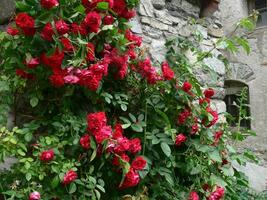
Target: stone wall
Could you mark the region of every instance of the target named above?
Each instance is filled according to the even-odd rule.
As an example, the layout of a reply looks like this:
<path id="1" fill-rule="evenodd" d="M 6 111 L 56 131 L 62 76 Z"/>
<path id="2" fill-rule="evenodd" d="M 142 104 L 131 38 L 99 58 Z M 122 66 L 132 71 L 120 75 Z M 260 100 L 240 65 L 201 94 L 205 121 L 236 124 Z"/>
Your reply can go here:
<path id="1" fill-rule="evenodd" d="M 144 42 L 144 46 L 148 47 L 151 56 L 154 61 L 160 62 L 164 60 L 166 51 L 164 44 L 168 38 L 176 36 L 190 37 L 192 32 L 192 28 L 188 23 L 191 18 L 200 19 L 199 17 L 201 12 L 201 4 L 199 0 L 140 0 L 140 5 L 138 11 L 138 16 L 133 21 L 133 32 L 137 33 L 143 36 Z M 203 71 L 198 71 L 197 75 L 200 82 L 203 86 L 210 86 L 216 89 L 216 93 L 214 100 L 213 98 L 213 103 L 219 113 L 225 112 L 226 108 L 225 104 L 222 100 L 224 97 L 224 91 L 225 67 L 223 62 L 214 57 L 205 59 L 204 62 L 217 73 L 218 77 L 217 81 L 213 81 L 209 74 L 203 73 Z M 199 32 L 203 35 L 204 39 L 201 45 L 201 49 L 205 51 L 211 50 L 214 46 L 214 41 L 223 35 L 221 18 L 219 10 L 215 12 L 213 11 L 205 10 L 205 14 L 211 15 L 203 20 L 203 25 L 198 25 L 197 28 Z M 214 49 L 212 53 L 217 56 L 222 53 L 217 49 Z M 197 58 L 189 53 L 188 56 L 190 60 L 194 60 Z M 218 0 L 214 0 L 215 4 Z"/>

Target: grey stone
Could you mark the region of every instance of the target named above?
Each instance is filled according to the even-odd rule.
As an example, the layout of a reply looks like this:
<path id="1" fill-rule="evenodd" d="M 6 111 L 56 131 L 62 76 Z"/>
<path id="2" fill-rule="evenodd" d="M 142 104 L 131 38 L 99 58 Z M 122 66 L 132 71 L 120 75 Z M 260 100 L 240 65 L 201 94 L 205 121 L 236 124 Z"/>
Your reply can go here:
<path id="1" fill-rule="evenodd" d="M 153 0 L 153 3 L 152 3 L 155 9 L 160 10 L 164 8 L 165 6 L 165 0 Z"/>
<path id="2" fill-rule="evenodd" d="M 164 38 L 163 40 L 155 40 L 153 39 L 150 45 L 150 51 L 149 51 L 151 56 L 153 60 L 159 62 L 163 62 L 165 60 L 166 50 L 165 46 L 165 42 Z"/>
<path id="3" fill-rule="evenodd" d="M 153 9 L 154 11 L 153 6 L 153 4 L 152 6 L 151 0 L 140 0 L 140 3 L 139 10 L 138 10 L 140 15 L 145 16 L 153 17 L 154 16 Z"/>
<path id="4" fill-rule="evenodd" d="M 208 37 L 207 28 L 204 27 L 200 25 L 197 25 L 197 29 L 201 34 L 204 39 L 207 39 Z"/>
<path id="5" fill-rule="evenodd" d="M 164 31 L 167 31 L 169 27 L 169 26 L 155 19 L 147 17 L 141 17 L 141 22 L 144 24 L 149 25 L 154 28 Z"/>
<path id="6" fill-rule="evenodd" d="M 230 67 L 230 70 L 227 76 L 228 79 L 239 80 L 246 82 L 247 82 L 255 78 L 254 75 L 254 73 L 251 67 L 250 68 L 247 64 L 237 63 L 231 63 L 229 69 Z"/>
<path id="7" fill-rule="evenodd" d="M 140 22 L 139 21 L 139 17 L 138 16 L 134 18 L 130 21 L 130 22 L 132 26 L 131 30 L 135 33 L 140 34 L 142 34 L 143 33 L 142 28 L 142 26 Z"/>
<path id="8" fill-rule="evenodd" d="M 265 167 L 260 166 L 253 163 L 247 163 L 246 166 L 242 166 L 237 163 L 238 162 L 234 162 L 233 165 L 233 167 L 237 170 L 242 172 L 248 177 L 250 185 L 255 191 L 260 192 L 264 191 L 266 187 L 267 168 Z"/>
<path id="9" fill-rule="evenodd" d="M 214 37 L 219 38 L 223 37 L 224 35 L 223 29 L 219 28 L 220 27 L 216 28 L 213 26 L 211 28 L 211 25 L 208 29 L 208 34 Z"/>
<path id="10" fill-rule="evenodd" d="M 0 24 L 4 24 L 4 23 L 8 22 L 9 18 L 15 13 L 15 4 L 14 0 L 0 0 Z"/>
<path id="11" fill-rule="evenodd" d="M 14 158 L 8 158 L 3 162 L 5 163 L 0 163 L 0 173 L 2 171 L 9 170 L 11 169 L 9 168 L 13 167 L 11 166 L 18 162 L 18 160 Z"/>
<path id="12" fill-rule="evenodd" d="M 211 103 L 211 105 L 213 109 L 214 109 L 220 114 L 226 112 L 226 105 L 224 101 L 220 100 L 213 100 L 212 98 Z"/>

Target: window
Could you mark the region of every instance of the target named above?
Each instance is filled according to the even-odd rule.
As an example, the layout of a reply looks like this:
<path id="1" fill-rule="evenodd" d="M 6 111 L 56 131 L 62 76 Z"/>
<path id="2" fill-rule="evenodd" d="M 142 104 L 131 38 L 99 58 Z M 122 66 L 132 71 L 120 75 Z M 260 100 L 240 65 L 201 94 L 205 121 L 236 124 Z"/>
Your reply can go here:
<path id="1" fill-rule="evenodd" d="M 257 24 L 257 26 L 267 26 L 267 0 L 250 0 L 249 3 L 249 7 L 251 12 L 254 8 L 255 9 L 259 12 L 259 16 Z"/>
<path id="2" fill-rule="evenodd" d="M 218 10 L 218 6 L 220 2 L 220 0 L 201 0 L 200 2 L 201 6 L 200 17 L 209 17 L 213 15 L 213 13 L 217 11 Z"/>
<path id="3" fill-rule="evenodd" d="M 232 127 L 234 127 L 238 124 L 239 120 L 239 116 L 240 110 L 239 108 L 240 104 L 240 95 L 244 88 L 247 88 L 246 92 L 247 98 L 245 99 L 244 100 L 242 105 L 244 106 L 242 110 L 243 110 L 244 117 L 245 116 L 249 118 L 245 119 L 242 119 L 240 123 L 240 124 L 242 128 L 251 129 L 251 120 L 249 119 L 250 115 L 249 100 L 249 87 L 244 83 L 240 81 L 234 80 L 227 80 L 226 79 L 225 84 L 226 95 L 224 100 L 226 104 L 227 112 L 231 114 L 233 118 L 233 119 L 228 121 Z"/>

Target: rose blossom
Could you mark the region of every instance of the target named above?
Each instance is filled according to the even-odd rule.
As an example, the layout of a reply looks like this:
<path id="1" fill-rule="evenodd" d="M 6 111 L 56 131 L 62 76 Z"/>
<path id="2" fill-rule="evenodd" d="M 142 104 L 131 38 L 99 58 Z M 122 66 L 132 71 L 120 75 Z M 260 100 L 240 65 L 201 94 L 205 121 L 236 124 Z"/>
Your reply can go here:
<path id="1" fill-rule="evenodd" d="M 40 160 L 44 162 L 48 162 L 52 160 L 53 160 L 54 156 L 54 152 L 51 148 L 51 150 L 43 151 L 40 156 Z"/>
<path id="2" fill-rule="evenodd" d="M 88 126 L 87 130 L 92 133 L 94 134 L 95 133 L 101 129 L 101 128 L 107 124 L 107 120 L 105 112 L 99 112 L 95 113 L 92 113 L 87 115 L 87 122 Z"/>
<path id="3" fill-rule="evenodd" d="M 58 33 L 58 34 L 63 35 L 69 32 L 69 28 L 70 30 L 69 25 L 63 20 L 61 19 L 55 22 L 55 27 Z"/>
<path id="4" fill-rule="evenodd" d="M 221 131 L 216 131 L 214 135 L 214 141 L 213 145 L 217 145 L 219 142 L 219 141 L 223 134 L 223 131 L 219 130 Z"/>
<path id="5" fill-rule="evenodd" d="M 27 62 L 26 63 L 27 67 L 31 69 L 35 69 L 40 63 L 40 61 L 38 57 L 36 58 L 32 58 Z"/>
<path id="6" fill-rule="evenodd" d="M 187 137 L 182 133 L 180 133 L 180 134 L 176 136 L 175 145 L 178 146 L 179 146 L 187 140 Z"/>
<path id="7" fill-rule="evenodd" d="M 40 2 L 42 7 L 46 9 L 50 9 L 59 5 L 59 4 L 58 0 L 41 0 L 41 2 Z"/>
<path id="8" fill-rule="evenodd" d="M 217 186 L 216 190 L 212 193 L 210 195 L 207 200 L 221 200 L 223 197 L 225 192 L 224 188 Z"/>
<path id="9" fill-rule="evenodd" d="M 63 183 L 65 185 L 67 185 L 74 181 L 76 179 L 77 179 L 78 176 L 77 173 L 72 170 L 69 170 L 65 175 L 63 178 L 62 184 Z"/>
<path id="10" fill-rule="evenodd" d="M 93 11 L 93 12 L 88 13 L 85 18 L 83 22 L 83 23 L 87 29 L 91 32 L 97 33 L 99 30 L 101 23 L 101 17 L 98 12 Z"/>
<path id="11" fill-rule="evenodd" d="M 166 80 L 170 80 L 174 78 L 175 75 L 174 72 L 169 66 L 167 62 L 163 62 L 161 66 L 162 71 L 164 79 Z"/>
<path id="12" fill-rule="evenodd" d="M 84 136 L 80 138 L 80 145 L 85 149 L 89 149 L 90 147 L 90 138 L 89 134 L 85 134 Z"/>
<path id="13" fill-rule="evenodd" d="M 192 87 L 191 83 L 186 81 L 187 82 L 184 82 L 182 87 L 183 91 L 187 92 L 188 93 L 192 88 Z"/>
<path id="14" fill-rule="evenodd" d="M 47 41 L 52 41 L 53 39 L 53 35 L 55 34 L 51 23 L 47 23 L 42 30 L 40 34 L 42 38 L 43 39 Z"/>
<path id="15" fill-rule="evenodd" d="M 199 200 L 199 196 L 198 196 L 197 192 L 193 191 L 190 193 L 189 199 L 187 200 Z"/>
<path id="16" fill-rule="evenodd" d="M 34 79 L 34 75 L 31 74 L 26 72 L 27 71 L 25 71 L 21 69 L 16 69 L 16 75 L 22 78 L 27 79 Z"/>
<path id="17" fill-rule="evenodd" d="M 114 17 L 112 15 L 108 15 L 103 18 L 103 22 L 105 25 L 109 25 L 113 24 L 114 20 Z"/>
<path id="18" fill-rule="evenodd" d="M 14 36 L 19 34 L 19 30 L 16 28 L 10 26 L 8 27 L 6 32 L 10 35 Z"/>
<path id="19" fill-rule="evenodd" d="M 131 167 L 129 171 L 125 176 L 124 181 L 122 185 L 119 187 L 123 188 L 127 188 L 136 186 L 140 181 L 140 178 L 138 173 L 132 168 Z"/>
<path id="20" fill-rule="evenodd" d="M 204 93 L 205 97 L 208 98 L 212 98 L 210 97 L 214 96 L 215 93 L 213 89 L 211 88 L 207 89 L 204 91 Z"/>
<path id="21" fill-rule="evenodd" d="M 29 195 L 29 200 L 40 200 L 41 198 L 41 196 L 39 192 L 35 191 L 33 192 Z"/>
<path id="22" fill-rule="evenodd" d="M 43 53 L 41 56 L 41 60 L 45 65 L 49 66 L 53 69 L 57 69 L 61 67 L 64 57 L 64 52 L 60 52 L 59 49 L 56 49 L 54 53 L 51 55 L 47 56 L 47 55 Z"/>
<path id="23" fill-rule="evenodd" d="M 35 27 L 35 22 L 34 18 L 33 18 L 26 13 L 20 13 L 16 16 L 15 20 L 16 24 L 20 29 L 21 27 L 21 29 L 26 36 L 32 36 L 34 35 L 36 30 L 35 31 L 34 25 Z"/>
<path id="24" fill-rule="evenodd" d="M 91 62 L 95 60 L 95 47 L 93 43 L 89 42 L 87 45 L 87 56 L 86 58 L 88 61 L 92 61 Z"/>
<path id="25" fill-rule="evenodd" d="M 142 156 L 139 156 L 135 158 L 135 161 L 134 159 L 131 165 L 131 167 L 135 170 L 143 170 L 145 167 L 147 162 L 146 161 Z"/>
<path id="26" fill-rule="evenodd" d="M 135 138 L 131 140 L 130 139 L 130 144 L 129 151 L 130 153 L 135 154 L 141 151 L 142 147 L 141 144 L 141 140 L 139 138 Z"/>
<path id="27" fill-rule="evenodd" d="M 74 51 L 74 48 L 71 42 L 68 38 L 64 37 L 60 39 L 61 42 L 64 48 L 64 49 L 65 52 L 69 52 L 70 53 Z"/>

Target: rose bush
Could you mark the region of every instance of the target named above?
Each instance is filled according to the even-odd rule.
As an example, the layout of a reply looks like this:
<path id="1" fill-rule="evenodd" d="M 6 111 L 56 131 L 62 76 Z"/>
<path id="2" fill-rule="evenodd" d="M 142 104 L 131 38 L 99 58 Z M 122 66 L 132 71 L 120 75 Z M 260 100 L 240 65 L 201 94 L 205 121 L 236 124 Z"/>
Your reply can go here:
<path id="1" fill-rule="evenodd" d="M 7 101 L 14 115 L 15 125 L 21 127 L 10 130 L 2 128 L 0 132 L 0 149 L 1 161 L 8 156 L 14 156 L 19 160 L 9 172 L 1 173 L 0 192 L 10 199 L 28 199 L 32 200 L 45 199 L 119 199 L 123 198 L 152 199 L 188 199 L 192 200 L 205 199 L 211 200 L 230 199 L 238 199 L 237 185 L 247 186 L 247 182 L 240 173 L 233 168 L 231 163 L 235 160 L 242 164 L 246 159 L 225 142 L 233 136 L 226 123 L 218 123 L 219 115 L 209 102 L 215 91 L 211 88 L 202 88 L 195 78 L 181 69 L 182 64 L 171 56 L 159 66 L 154 66 L 145 51 L 141 48 L 142 38 L 131 32 L 129 22 L 134 16 L 138 0 L 24 0 L 17 2 L 17 14 L 14 18 L 15 22 L 8 27 L 7 32 L 0 35 L 0 47 L 2 60 L 1 67 L 1 79 L 7 86 L 3 93 L 8 96 Z M 247 153 L 247 158 L 253 158 Z"/>

